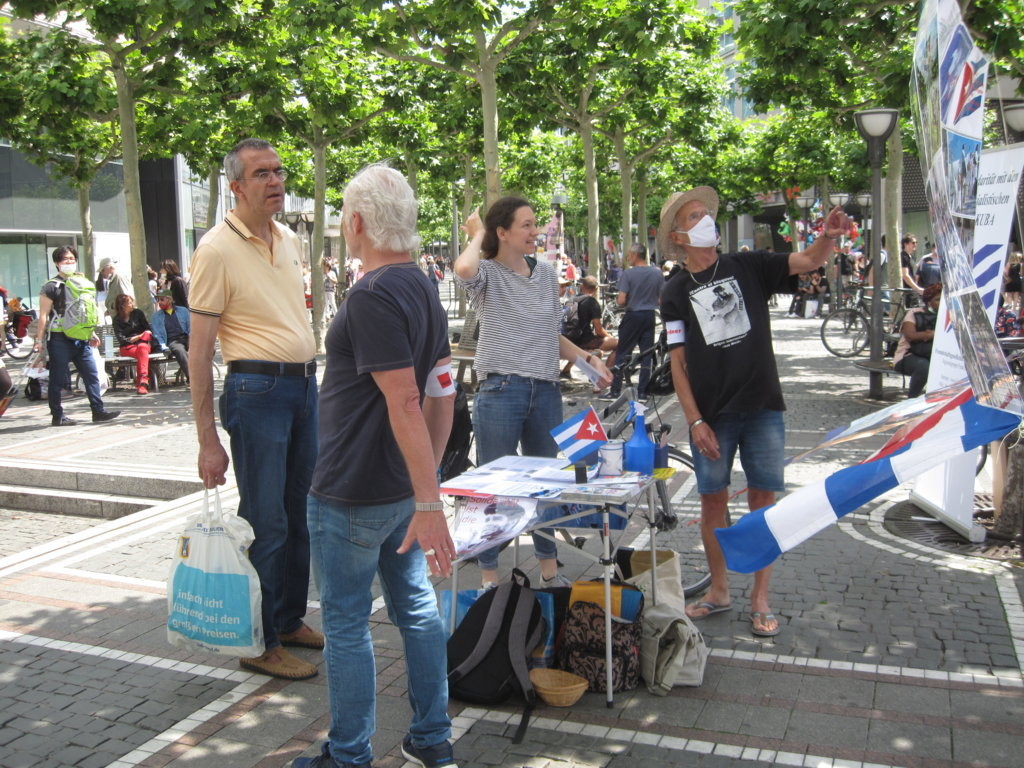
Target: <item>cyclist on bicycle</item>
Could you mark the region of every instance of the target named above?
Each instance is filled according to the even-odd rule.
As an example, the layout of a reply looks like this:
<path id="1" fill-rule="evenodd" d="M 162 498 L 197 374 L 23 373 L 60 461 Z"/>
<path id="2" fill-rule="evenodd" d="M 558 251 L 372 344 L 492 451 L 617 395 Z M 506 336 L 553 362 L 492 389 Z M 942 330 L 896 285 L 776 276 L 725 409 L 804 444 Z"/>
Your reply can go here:
<path id="1" fill-rule="evenodd" d="M 768 300 L 773 293 L 791 290 L 791 276 L 816 270 L 832 256 L 834 239 L 849 230 L 853 223 L 838 206 L 825 218 L 823 235 L 803 252 L 784 254 L 758 252 L 719 254 L 714 219 L 718 210 L 718 194 L 707 186 L 671 195 L 662 208 L 658 237 L 663 255 L 681 250 L 686 270 L 665 284 L 661 308 L 667 333 L 674 387 L 690 428 L 690 439 L 702 514 L 701 534 L 713 582 L 705 598 L 686 607 L 692 620 L 731 609 L 725 557 L 713 531 L 726 525 L 730 475 L 737 448 L 749 486 L 748 501 L 751 511 L 773 504 L 777 493 L 784 491 L 783 467 L 784 433 L 782 392 L 772 348 Z M 768 592 L 771 565 L 756 572 L 751 597 L 751 632 L 758 637 L 778 634 L 780 625 L 769 609 Z"/>

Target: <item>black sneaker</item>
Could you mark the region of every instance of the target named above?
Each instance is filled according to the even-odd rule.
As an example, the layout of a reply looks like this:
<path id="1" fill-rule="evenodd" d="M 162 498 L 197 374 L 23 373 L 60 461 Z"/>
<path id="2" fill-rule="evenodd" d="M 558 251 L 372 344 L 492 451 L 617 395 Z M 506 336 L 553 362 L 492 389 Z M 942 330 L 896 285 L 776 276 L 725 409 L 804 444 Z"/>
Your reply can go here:
<path id="1" fill-rule="evenodd" d="M 325 742 L 322 747 L 321 754 L 313 757 L 304 757 L 296 758 L 292 764 L 292 768 L 372 768 L 372 763 L 364 763 L 360 764 L 348 763 L 341 763 L 337 762 L 330 756 L 329 745 Z"/>
<path id="2" fill-rule="evenodd" d="M 77 424 L 76 421 L 66 416 L 59 417 L 52 417 L 51 422 L 51 426 L 72 426 Z"/>
<path id="3" fill-rule="evenodd" d="M 453 756 L 452 744 L 446 741 L 427 747 L 415 747 L 410 737 L 406 736 L 402 744 L 402 753 L 409 760 L 427 768 L 458 768 Z"/>
<path id="4" fill-rule="evenodd" d="M 93 413 L 92 420 L 94 422 L 105 422 L 114 419 L 120 415 L 121 411 L 117 410 L 118 411 L 102 411 Z"/>

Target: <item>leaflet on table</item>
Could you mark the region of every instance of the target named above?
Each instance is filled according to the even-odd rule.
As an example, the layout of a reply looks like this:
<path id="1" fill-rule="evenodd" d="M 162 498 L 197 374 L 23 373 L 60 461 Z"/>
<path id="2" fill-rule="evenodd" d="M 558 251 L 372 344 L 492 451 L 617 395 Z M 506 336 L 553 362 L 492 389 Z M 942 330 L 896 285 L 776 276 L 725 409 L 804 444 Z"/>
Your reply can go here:
<path id="1" fill-rule="evenodd" d="M 458 511 L 453 525 L 452 536 L 456 549 L 456 561 L 464 559 L 513 539 L 529 527 L 536 517 L 537 501 L 527 498 L 492 497 L 481 499 L 469 499 Z"/>
<path id="2" fill-rule="evenodd" d="M 530 479 L 537 481 L 544 481 L 549 480 L 562 484 L 570 484 L 575 483 L 575 467 L 571 464 L 567 465 L 564 459 L 557 459 L 553 465 L 540 467 L 530 472 Z M 587 476 L 589 482 L 593 480 L 598 476 L 599 462 L 592 465 L 587 466 Z"/>
<path id="3" fill-rule="evenodd" d="M 571 466 L 567 469 L 565 459 L 531 457 L 507 456 L 495 460 L 449 480 L 441 485 L 441 491 L 445 494 L 470 497 L 497 496 L 529 497 L 533 496 L 556 497 L 558 490 L 574 482 L 575 476 Z"/>
<path id="4" fill-rule="evenodd" d="M 601 375 L 596 368 L 586 361 L 585 357 L 578 356 L 573 364 L 587 377 L 594 386 L 599 382 Z"/>
<path id="5" fill-rule="evenodd" d="M 596 484 L 576 485 L 566 488 L 559 497 L 560 501 L 586 503 L 611 503 L 620 504 L 630 501 L 643 491 L 646 484 L 646 477 L 639 477 L 636 481 L 628 483 L 608 484 Z"/>

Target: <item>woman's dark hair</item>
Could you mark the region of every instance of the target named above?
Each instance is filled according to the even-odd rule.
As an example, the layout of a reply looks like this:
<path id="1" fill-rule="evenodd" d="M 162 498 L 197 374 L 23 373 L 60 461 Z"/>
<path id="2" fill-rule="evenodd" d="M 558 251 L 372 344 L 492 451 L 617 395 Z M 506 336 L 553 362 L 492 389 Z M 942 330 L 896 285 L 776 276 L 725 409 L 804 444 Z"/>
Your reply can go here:
<path id="1" fill-rule="evenodd" d="M 77 260 L 78 256 L 77 252 L 73 246 L 63 245 L 55 248 L 53 251 L 51 256 L 52 262 L 56 264 L 60 262 L 69 254 Z"/>
<path id="2" fill-rule="evenodd" d="M 122 293 L 117 296 L 115 303 L 116 303 L 116 312 L 120 314 L 124 305 L 126 305 L 128 301 L 134 301 L 134 296 L 128 293 Z"/>
<path id="3" fill-rule="evenodd" d="M 160 268 L 166 271 L 168 277 L 176 277 L 181 275 L 180 269 L 177 263 L 174 259 L 166 259 L 160 263 Z"/>
<path id="4" fill-rule="evenodd" d="M 923 291 L 923 299 L 926 304 L 930 302 L 934 297 L 942 292 L 943 288 L 942 283 L 936 283 L 926 287 Z"/>
<path id="5" fill-rule="evenodd" d="M 498 255 L 499 241 L 497 233 L 498 228 L 510 228 L 514 222 L 516 211 L 523 207 L 528 207 L 532 209 L 531 203 L 524 198 L 516 196 L 508 196 L 498 199 L 488 210 L 484 220 L 485 230 L 481 248 L 484 258 L 493 259 Z"/>

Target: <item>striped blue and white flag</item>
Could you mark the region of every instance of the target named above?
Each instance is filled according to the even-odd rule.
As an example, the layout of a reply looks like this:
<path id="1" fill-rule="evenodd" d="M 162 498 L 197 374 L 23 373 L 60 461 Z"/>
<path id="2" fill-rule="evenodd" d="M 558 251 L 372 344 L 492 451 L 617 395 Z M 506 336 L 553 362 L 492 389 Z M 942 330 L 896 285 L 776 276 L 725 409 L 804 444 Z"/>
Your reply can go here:
<path id="1" fill-rule="evenodd" d="M 774 505 L 749 513 L 728 528 L 716 529 L 715 534 L 723 550 L 728 567 L 733 571 L 750 573 L 770 565 L 778 557 L 869 501 L 920 474 L 976 447 L 1001 438 L 1021 423 L 1018 415 L 978 404 L 968 388 L 941 409 L 931 412 L 897 432 L 885 446 L 865 462 L 839 470 L 823 480 L 799 489 Z"/>
<path id="2" fill-rule="evenodd" d="M 584 458 L 597 451 L 607 440 L 607 435 L 593 407 L 589 407 L 550 431 L 558 446 L 569 461 L 575 462 Z"/>

